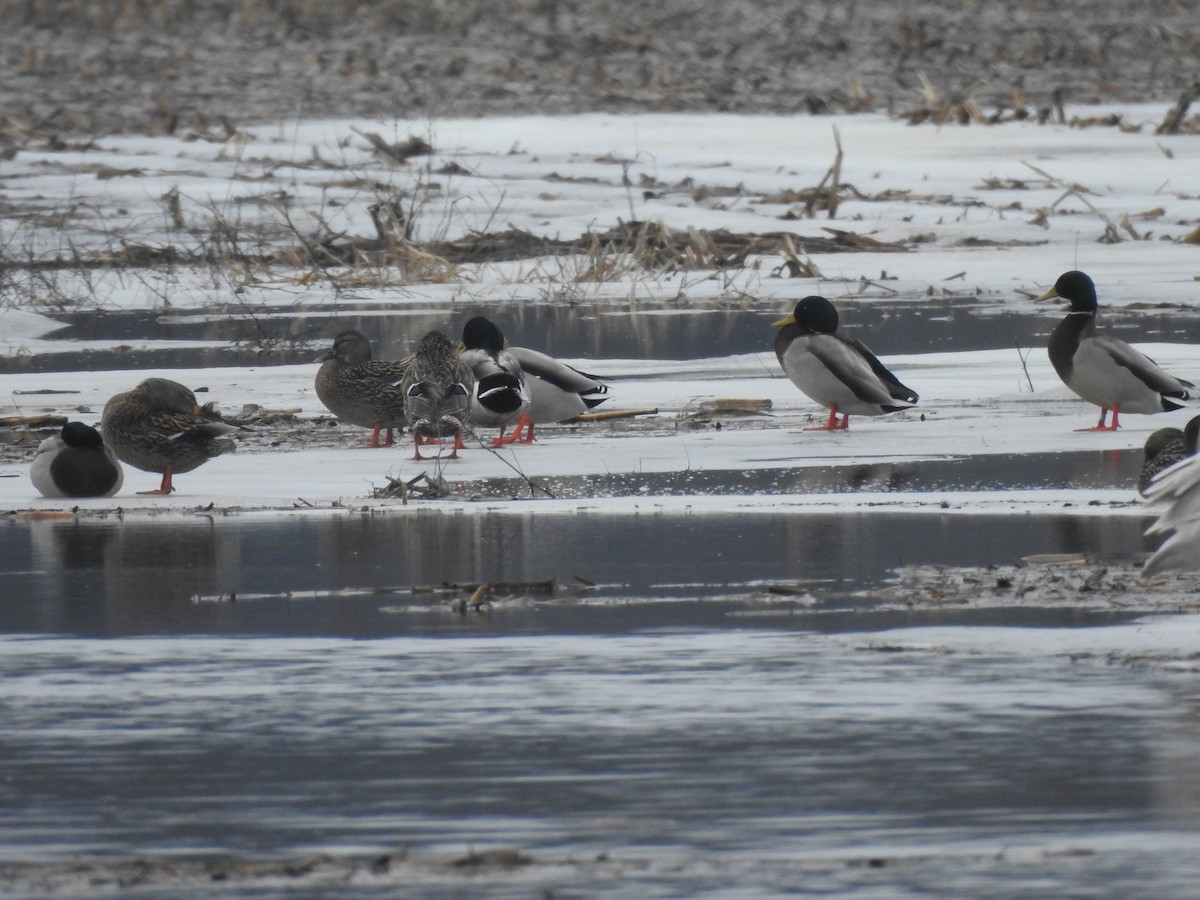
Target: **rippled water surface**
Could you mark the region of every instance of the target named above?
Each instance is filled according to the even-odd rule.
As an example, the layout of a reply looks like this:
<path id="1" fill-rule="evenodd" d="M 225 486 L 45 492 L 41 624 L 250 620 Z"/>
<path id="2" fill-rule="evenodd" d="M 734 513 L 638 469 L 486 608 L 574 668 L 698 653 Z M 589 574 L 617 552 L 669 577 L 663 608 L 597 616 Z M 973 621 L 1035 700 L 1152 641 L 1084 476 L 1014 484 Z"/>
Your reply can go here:
<path id="1" fill-rule="evenodd" d="M 403 844 L 415 858 L 504 846 L 559 864 L 477 882 L 409 875 L 409 891 L 453 895 L 769 896 L 810 889 L 848 896 L 1189 896 L 1200 871 L 1193 849 L 1200 834 L 1199 695 L 1192 675 L 1075 660 L 1068 649 L 1079 636 L 1138 628 L 1123 617 L 1051 610 L 882 612 L 844 592 L 881 583 L 898 563 L 978 564 L 1055 551 L 1125 552 L 1140 539 L 1137 519 L 921 515 L 549 516 L 489 514 L 144 521 L 10 522 L 0 528 L 5 593 L 0 601 L 0 860 L 228 854 L 246 858 L 371 851 Z M 438 584 L 555 579 L 557 591 L 477 611 L 453 611 Z M 762 587 L 779 581 L 812 589 L 806 604 L 771 598 Z M 994 649 L 955 651 L 956 635 L 1004 635 Z M 927 635 L 928 650 L 895 651 L 897 634 Z M 268 888 L 230 886 L 226 894 L 272 895 Z"/>

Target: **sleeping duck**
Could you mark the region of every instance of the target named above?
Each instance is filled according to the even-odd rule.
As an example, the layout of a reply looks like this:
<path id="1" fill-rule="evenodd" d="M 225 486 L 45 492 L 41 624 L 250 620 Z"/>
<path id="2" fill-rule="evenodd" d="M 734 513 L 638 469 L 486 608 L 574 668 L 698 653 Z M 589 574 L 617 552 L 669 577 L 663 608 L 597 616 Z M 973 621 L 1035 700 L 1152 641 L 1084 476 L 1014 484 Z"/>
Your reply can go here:
<path id="1" fill-rule="evenodd" d="M 104 440 L 120 460 L 145 471 L 162 473 L 162 480 L 159 489 L 139 492 L 143 494 L 170 494 L 173 489 L 173 476 L 193 470 L 216 456 L 233 451 L 236 445 L 229 436 L 238 427 L 204 416 L 192 391 L 183 385 L 169 379 L 154 377 L 146 379 L 130 391 L 113 396 L 107 403 L 102 414 L 101 425 Z"/>
<path id="2" fill-rule="evenodd" d="M 1184 459 L 1196 454 L 1200 440 L 1200 415 L 1189 420 L 1185 429 L 1171 428 L 1158 429 L 1149 436 L 1144 444 L 1143 463 L 1136 484 L 1138 492 L 1145 497 L 1150 486 L 1159 474 Z"/>
<path id="3" fill-rule="evenodd" d="M 1197 446 L 1200 441 L 1200 415 L 1190 421 L 1185 429 L 1181 455 L 1170 465 L 1155 473 L 1143 492 L 1149 507 L 1161 510 L 1157 518 L 1145 532 L 1149 536 L 1164 534 L 1168 535 L 1147 562 L 1142 575 L 1148 577 L 1167 572 L 1200 572 L 1200 457 L 1197 453 Z"/>
<path id="4" fill-rule="evenodd" d="M 123 469 L 110 448 L 104 445 L 101 435 L 93 428 L 81 422 L 70 422 L 62 428 L 60 433 L 41 442 L 31 466 L 30 477 L 35 488 L 45 497 L 56 498 L 108 497 L 116 494 L 123 484 Z"/>

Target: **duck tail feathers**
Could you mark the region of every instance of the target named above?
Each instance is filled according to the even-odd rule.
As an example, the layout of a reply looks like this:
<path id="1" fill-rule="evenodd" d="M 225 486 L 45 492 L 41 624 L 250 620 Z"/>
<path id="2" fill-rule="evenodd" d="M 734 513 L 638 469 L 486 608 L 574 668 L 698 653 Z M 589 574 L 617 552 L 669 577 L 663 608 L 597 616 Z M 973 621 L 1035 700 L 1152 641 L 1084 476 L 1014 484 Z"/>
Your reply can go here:
<path id="1" fill-rule="evenodd" d="M 1193 390 L 1181 390 L 1179 391 L 1165 392 L 1161 394 L 1161 405 L 1164 412 L 1170 412 L 1181 409 L 1195 409 L 1200 410 L 1200 392 Z"/>

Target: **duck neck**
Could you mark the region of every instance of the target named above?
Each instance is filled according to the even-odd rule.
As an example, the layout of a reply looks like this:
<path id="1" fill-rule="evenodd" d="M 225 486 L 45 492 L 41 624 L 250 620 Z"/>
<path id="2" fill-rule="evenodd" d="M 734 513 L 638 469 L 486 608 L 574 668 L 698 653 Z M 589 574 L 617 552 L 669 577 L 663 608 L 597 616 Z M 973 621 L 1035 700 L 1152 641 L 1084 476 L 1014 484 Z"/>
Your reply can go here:
<path id="1" fill-rule="evenodd" d="M 1053 366 L 1061 378 L 1065 380 L 1070 376 L 1073 368 L 1073 359 L 1081 341 L 1090 336 L 1095 329 L 1095 311 L 1071 311 L 1056 327 L 1048 340 L 1048 354 Z"/>

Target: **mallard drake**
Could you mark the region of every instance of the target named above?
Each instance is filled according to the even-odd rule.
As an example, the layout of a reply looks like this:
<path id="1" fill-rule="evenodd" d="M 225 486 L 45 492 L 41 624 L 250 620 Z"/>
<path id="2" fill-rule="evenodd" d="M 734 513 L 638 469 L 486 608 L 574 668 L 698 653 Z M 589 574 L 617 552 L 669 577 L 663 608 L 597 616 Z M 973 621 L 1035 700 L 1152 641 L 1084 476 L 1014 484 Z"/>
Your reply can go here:
<path id="1" fill-rule="evenodd" d="M 456 440 L 449 458 L 456 458 L 458 449 L 462 448 L 461 433 L 469 413 L 475 378 L 471 370 L 459 357 L 449 338 L 443 333 L 435 330 L 427 333 L 421 340 L 415 353 L 408 362 L 401 387 L 405 398 L 406 417 L 414 437 L 415 459 L 422 459 L 419 448 L 423 442 L 436 442 L 440 438 L 454 436 Z"/>
<path id="2" fill-rule="evenodd" d="M 562 422 L 578 416 L 606 401 L 609 388 L 597 376 L 582 372 L 544 353 L 521 347 L 508 347 L 509 351 L 521 366 L 530 398 L 526 441 L 534 441 L 534 425 Z"/>
<path id="3" fill-rule="evenodd" d="M 238 430 L 236 426 L 204 416 L 191 390 L 172 380 L 154 377 L 146 379 L 133 389 L 110 398 L 103 411 L 101 425 L 104 440 L 120 460 L 145 471 L 162 473 L 162 482 L 157 490 L 138 492 L 144 494 L 168 494 L 173 490 L 172 475 L 189 472 L 216 456 L 233 451 L 236 445 L 228 435 Z"/>
<path id="4" fill-rule="evenodd" d="M 387 430 L 382 446 L 389 447 L 394 445 L 394 430 L 402 428 L 406 424 L 404 397 L 401 385 L 406 367 L 406 363 L 373 360 L 369 339 L 358 330 L 347 330 L 336 335 L 332 348 L 313 361 L 322 363 L 315 379 L 316 393 L 321 402 L 340 420 L 373 430 L 368 447 L 380 447 L 380 431 Z"/>
<path id="5" fill-rule="evenodd" d="M 60 434 L 43 440 L 39 446 L 31 466 L 30 477 L 35 488 L 44 496 L 52 498 L 107 497 L 116 494 L 123 484 L 123 469 L 110 448 L 105 446 L 99 431 L 81 422 L 69 422 L 61 430 Z"/>
<path id="6" fill-rule="evenodd" d="M 830 410 L 827 423 L 808 430 L 826 430 L 847 429 L 850 415 L 877 416 L 909 408 L 918 403 L 918 395 L 900 382 L 861 341 L 837 333 L 839 321 L 836 309 L 828 299 L 810 295 L 797 303 L 794 313 L 772 324 L 781 329 L 776 335 L 774 349 L 784 371 L 793 384 L 809 397 Z"/>
<path id="7" fill-rule="evenodd" d="M 1120 339 L 1097 333 L 1096 322 L 1098 303 L 1094 282 L 1081 271 L 1069 271 L 1060 276 L 1053 287 L 1036 299 L 1042 301 L 1057 297 L 1070 302 L 1070 311 L 1051 333 L 1048 344 L 1049 357 L 1058 375 L 1069 388 L 1083 399 L 1101 408 L 1099 423 L 1089 431 L 1113 431 L 1119 429 L 1119 413 L 1153 414 L 1182 408 L 1196 385 L 1166 373 L 1149 358 Z M 1109 409 L 1113 413 L 1111 425 L 1105 425 Z"/>
<path id="8" fill-rule="evenodd" d="M 471 369 L 475 379 L 475 387 L 471 398 L 470 419 L 473 424 L 486 427 L 499 427 L 499 433 L 491 446 L 496 447 L 522 440 L 521 433 L 528 421 L 527 414 L 530 404 L 530 395 L 520 363 L 506 348 L 502 332 L 494 323 L 483 317 L 477 316 L 469 320 L 463 327 L 461 358 Z M 505 437 L 506 427 L 517 424 L 512 436 Z"/>

